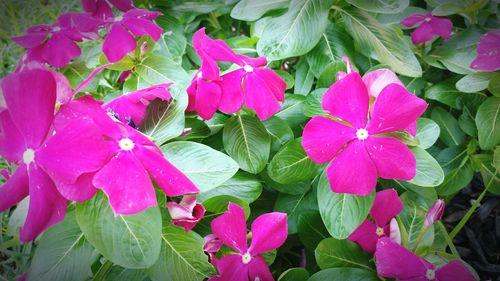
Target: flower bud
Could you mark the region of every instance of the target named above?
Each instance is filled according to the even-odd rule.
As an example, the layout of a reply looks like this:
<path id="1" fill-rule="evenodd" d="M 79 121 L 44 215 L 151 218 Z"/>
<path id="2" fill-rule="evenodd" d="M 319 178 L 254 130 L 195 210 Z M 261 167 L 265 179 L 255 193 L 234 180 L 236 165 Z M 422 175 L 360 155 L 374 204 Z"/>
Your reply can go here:
<path id="1" fill-rule="evenodd" d="M 171 202 L 167 202 L 166 206 L 170 215 L 172 219 L 172 224 L 183 227 L 185 230 L 187 232 L 196 226 L 196 225 L 202 218 L 205 212 L 205 208 L 200 204 L 196 202 L 196 195 L 185 195 L 179 203 Z"/>
<path id="2" fill-rule="evenodd" d="M 394 218 L 392 218 L 390 222 L 390 239 L 394 242 L 401 245 L 401 235 L 399 226 L 397 220 Z"/>
<path id="3" fill-rule="evenodd" d="M 442 199 L 438 199 L 428 211 L 424 222 L 424 227 L 428 227 L 432 225 L 437 221 L 441 219 L 443 215 L 445 207 L 445 203 Z"/>

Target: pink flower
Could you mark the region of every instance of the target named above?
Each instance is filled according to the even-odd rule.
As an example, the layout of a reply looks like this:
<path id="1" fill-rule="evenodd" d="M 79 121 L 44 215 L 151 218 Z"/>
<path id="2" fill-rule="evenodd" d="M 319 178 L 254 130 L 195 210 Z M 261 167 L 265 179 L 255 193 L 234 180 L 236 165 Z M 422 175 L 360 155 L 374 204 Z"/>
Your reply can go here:
<path id="1" fill-rule="evenodd" d="M 138 131 L 116 120 L 112 120 L 97 101 L 89 95 L 61 106 L 54 122 L 54 126 L 57 132 L 47 143 L 40 153 L 39 158 L 40 164 L 55 181 L 60 192 L 67 198 L 74 201 L 82 202 L 92 197 L 96 191 L 96 187 L 103 190 L 108 196 L 111 207 L 116 214 L 131 214 L 139 212 L 151 206 L 157 206 L 156 196 L 151 179 L 169 196 L 174 197 L 189 193 L 195 193 L 199 191 L 190 180 L 165 159 L 160 149 L 144 135 Z"/>
<path id="2" fill-rule="evenodd" d="M 411 33 L 411 39 L 414 44 L 420 44 L 431 40 L 437 37 L 441 37 L 446 40 L 450 38 L 453 26 L 452 21 L 445 17 L 437 17 L 432 15 L 431 13 L 423 14 L 416 13 L 407 17 L 401 21 L 401 24 L 407 27 L 412 27 L 418 23 L 422 23 Z"/>
<path id="3" fill-rule="evenodd" d="M 52 133 L 51 126 L 56 98 L 56 83 L 53 76 L 49 71 L 35 69 L 13 73 L 4 78 L 1 83 L 1 92 L 6 104 L 6 109 L 0 111 L 0 155 L 10 162 L 18 165 L 14 173 L 0 189 L 0 212 L 7 210 L 28 196 L 30 197 L 28 213 L 24 225 L 20 231 L 20 241 L 26 242 L 34 239 L 47 228 L 63 220 L 66 212 L 67 201 L 59 193 L 50 177 L 40 168 L 38 158 L 40 150 L 48 136 Z"/>
<path id="4" fill-rule="evenodd" d="M 358 73 L 354 72 L 349 74 L 331 86 L 325 94 L 322 101 L 323 109 L 337 120 L 319 116 L 312 118 L 304 127 L 302 144 L 308 156 L 315 162 L 320 164 L 332 161 L 326 172 L 333 192 L 363 195 L 368 195 L 375 187 L 379 176 L 386 179 L 410 180 L 416 175 L 416 161 L 413 154 L 404 143 L 395 138 L 378 135 L 405 129 L 414 122 L 425 110 L 427 106 L 423 100 L 410 93 L 403 87 L 394 83 L 385 87 L 378 96 L 374 104 L 368 121 L 369 96 L 367 88 Z M 340 119 L 345 123 L 335 121 Z"/>
<path id="5" fill-rule="evenodd" d="M 234 53 L 222 40 L 214 40 L 205 35 L 203 28 L 197 32 L 193 38 L 193 44 L 202 61 L 202 67 L 195 77 L 188 91 L 190 95 L 190 105 L 189 110 L 196 110 L 202 118 L 209 119 L 217 109 L 226 113 L 232 113 L 240 111 L 243 105 L 254 110 L 261 120 L 267 119 L 281 109 L 280 102 L 284 102 L 284 94 L 286 87 L 285 81 L 271 69 L 260 68 L 268 63 L 264 57 L 253 58 L 243 55 Z M 233 62 L 241 67 L 220 77 L 219 70 L 215 61 Z"/>
<path id="6" fill-rule="evenodd" d="M 88 13 L 97 18 L 104 19 L 111 18 L 113 17 L 112 6 L 116 7 L 118 9 L 123 12 L 127 11 L 134 8 L 132 4 L 132 0 L 81 0 L 82 8 Z"/>
<path id="7" fill-rule="evenodd" d="M 500 69 L 500 30 L 496 30 L 487 33 L 481 36 L 479 43 L 477 47 L 477 51 L 478 55 L 472 62 L 470 66 L 471 68 L 482 71 L 496 71 Z"/>
<path id="8" fill-rule="evenodd" d="M 164 30 L 152 21 L 161 14 L 160 12 L 137 9 L 133 9 L 126 12 L 121 20 L 115 21 L 105 39 L 103 45 L 102 49 L 109 62 L 116 62 L 122 59 L 136 48 L 136 41 L 134 36 L 139 37 L 149 35 L 154 41 L 158 41 L 163 31 Z"/>
<path id="9" fill-rule="evenodd" d="M 432 225 L 437 221 L 441 219 L 444 213 L 445 208 L 445 204 L 444 200 L 440 199 L 438 199 L 428 211 L 424 222 L 424 227 L 428 227 Z"/>
<path id="10" fill-rule="evenodd" d="M 377 271 L 379 276 L 391 278 L 396 278 L 401 281 L 412 281 L 416 280 L 425 281 L 454 281 L 458 280 L 463 281 L 474 281 L 475 279 L 471 273 L 463 263 L 458 260 L 454 260 L 436 269 L 434 265 L 403 247 L 395 243 L 388 238 L 385 237 L 378 240 L 375 255 Z"/>
<path id="11" fill-rule="evenodd" d="M 167 202 L 166 206 L 170 215 L 172 219 L 172 224 L 183 227 L 185 230 L 187 232 L 194 228 L 199 221 L 203 218 L 205 212 L 205 208 L 200 204 L 196 202 L 196 195 L 186 195 L 179 203 L 171 202 Z"/>
<path id="12" fill-rule="evenodd" d="M 220 275 L 211 277 L 209 281 L 255 280 L 259 280 L 263 281 L 274 280 L 261 254 L 279 247 L 284 243 L 287 237 L 287 214 L 275 212 L 262 215 L 255 219 L 251 226 L 252 232 L 252 239 L 251 246 L 247 249 L 247 235 L 244 211 L 241 207 L 233 203 L 229 203 L 227 212 L 212 221 L 211 226 L 214 234 L 222 240 L 225 244 L 238 252 L 238 253 L 225 256 L 216 264 Z"/>
<path id="13" fill-rule="evenodd" d="M 376 193 L 375 200 L 372 209 L 369 211 L 374 223 L 367 219 L 348 237 L 348 239 L 360 245 L 363 250 L 370 253 L 374 253 L 378 239 L 382 237 L 387 237 L 391 235 L 390 221 L 403 210 L 403 205 L 397 193 L 394 189 L 387 189 Z"/>
<path id="14" fill-rule="evenodd" d="M 104 109 L 109 110 L 114 113 L 116 118 L 123 122 L 128 124 L 135 128 L 140 126 L 144 117 L 147 107 L 151 101 L 157 98 L 164 101 L 168 101 L 172 98 L 168 89 L 171 83 L 165 83 L 146 88 L 133 92 L 125 94 L 111 101 L 103 106 Z"/>
<path id="15" fill-rule="evenodd" d="M 96 20 L 85 14 L 69 13 L 60 16 L 57 22 L 51 25 L 38 25 L 30 27 L 25 35 L 12 38 L 12 41 L 27 49 L 26 57 L 28 61 L 36 61 L 49 64 L 58 68 L 66 66 L 73 59 L 77 57 L 81 54 L 81 50 L 75 42 L 81 42 L 84 38 L 91 39 L 91 33 L 97 31 L 98 27 L 102 22 Z"/>
<path id="16" fill-rule="evenodd" d="M 217 266 L 218 259 L 217 258 L 215 254 L 215 253 L 219 251 L 223 245 L 223 241 L 219 239 L 216 235 L 212 234 L 210 234 L 204 237 L 205 244 L 204 242 L 203 250 L 209 257 L 210 262 L 215 266 Z"/>

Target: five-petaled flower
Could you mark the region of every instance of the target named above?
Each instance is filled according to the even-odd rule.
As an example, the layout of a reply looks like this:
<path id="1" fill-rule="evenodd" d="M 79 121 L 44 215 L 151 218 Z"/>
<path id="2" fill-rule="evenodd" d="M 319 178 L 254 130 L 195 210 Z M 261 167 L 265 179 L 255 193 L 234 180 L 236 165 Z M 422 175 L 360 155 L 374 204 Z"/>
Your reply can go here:
<path id="1" fill-rule="evenodd" d="M 370 214 L 374 222 L 367 219 L 348 237 L 348 239 L 355 242 L 363 248 L 366 252 L 373 253 L 375 252 L 376 244 L 379 238 L 384 237 L 390 237 L 391 232 L 390 225 L 391 220 L 402 211 L 403 205 L 397 193 L 394 189 L 387 189 L 376 193 L 374 203 L 370 212 Z"/>
<path id="2" fill-rule="evenodd" d="M 14 173 L 0 189 L 0 212 L 4 211 L 18 203 L 29 195 L 29 209 L 24 225 L 20 231 L 20 241 L 25 242 L 33 240 L 46 229 L 52 225 L 63 220 L 66 212 L 67 200 L 59 194 L 53 181 L 39 165 L 39 153 L 46 140 L 52 133 L 51 125 L 52 123 L 56 98 L 56 82 L 53 76 L 49 71 L 38 69 L 32 69 L 10 74 L 1 81 L 1 89 L 0 93 L 3 97 L 6 107 L 0 110 L 0 155 L 10 162 L 18 165 Z M 26 90 L 25 85 L 29 85 L 29 90 Z"/>
<path id="3" fill-rule="evenodd" d="M 179 203 L 173 202 L 167 202 L 166 206 L 170 215 L 172 219 L 172 224 L 183 227 L 185 230 L 187 232 L 194 228 L 198 222 L 202 219 L 205 213 L 205 209 L 202 204 L 197 203 L 196 195 L 185 195 Z"/>
<path id="4" fill-rule="evenodd" d="M 446 40 L 450 38 L 452 31 L 453 26 L 452 21 L 445 17 L 440 17 L 434 16 L 430 13 L 422 14 L 418 13 L 409 16 L 402 20 L 401 24 L 407 27 L 412 27 L 418 23 L 420 24 L 411 34 L 411 39 L 414 44 L 420 44 L 431 40 L 437 37 L 441 37 Z"/>
<path id="5" fill-rule="evenodd" d="M 477 51 L 478 55 L 472 62 L 470 66 L 471 68 L 482 71 L 496 71 L 500 69 L 500 30 L 496 30 L 488 32 L 481 36 L 479 43 L 477 47 Z"/>
<path id="6" fill-rule="evenodd" d="M 287 237 L 287 214 L 276 212 L 261 215 L 255 219 L 251 226 L 252 234 L 252 239 L 251 246 L 247 248 L 247 232 L 244 211 L 241 207 L 233 203 L 229 203 L 227 212 L 212 221 L 211 226 L 215 235 L 222 240 L 224 244 L 237 251 L 237 253 L 225 256 L 217 262 L 218 276 L 214 276 L 209 279 L 211 281 L 256 280 L 265 281 L 274 280 L 264 259 L 261 254 L 279 247 L 284 243 Z"/>
<path id="7" fill-rule="evenodd" d="M 407 249 L 386 237 L 384 237 L 378 240 L 375 255 L 377 272 L 381 277 L 396 278 L 400 281 L 411 281 L 415 280 L 426 281 L 474 281 L 475 279 L 471 273 L 463 263 L 458 260 L 454 260 L 438 268 L 426 260 L 414 254 Z"/>
<path id="8" fill-rule="evenodd" d="M 404 143 L 393 137 L 379 135 L 407 129 L 425 111 L 427 104 L 421 99 L 410 93 L 401 85 L 393 83 L 384 87 L 376 99 L 372 109 L 369 113 L 369 97 L 368 90 L 358 72 L 352 72 L 331 86 L 324 95 L 322 102 L 323 109 L 336 119 L 319 116 L 312 118 L 304 127 L 302 144 L 308 156 L 315 162 L 320 164 L 332 161 L 326 172 L 333 192 L 363 195 L 367 195 L 375 188 L 378 176 L 387 179 L 411 180 L 416 175 L 416 160 L 413 154 Z"/>

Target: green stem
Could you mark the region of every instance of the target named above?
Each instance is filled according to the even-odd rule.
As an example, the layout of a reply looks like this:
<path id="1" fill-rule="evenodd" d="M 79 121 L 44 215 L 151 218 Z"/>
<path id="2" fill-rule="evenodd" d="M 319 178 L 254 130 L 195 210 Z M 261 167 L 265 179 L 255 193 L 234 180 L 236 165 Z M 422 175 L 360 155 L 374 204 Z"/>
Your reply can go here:
<path id="1" fill-rule="evenodd" d="M 460 256 L 449 235 L 444 225 L 441 221 L 439 221 L 434 224 L 439 227 L 444 234 L 445 239 L 447 244 L 450 249 L 450 250 L 454 256 L 460 259 Z"/>
<path id="2" fill-rule="evenodd" d="M 418 249 L 417 248 L 421 241 L 422 240 L 429 229 L 429 227 L 425 227 L 425 225 L 422 230 L 421 230 L 413 247 L 412 251 L 414 252 Z"/>
<path id="3" fill-rule="evenodd" d="M 92 279 L 92 281 L 105 281 L 108 273 L 113 265 L 113 263 L 109 260 L 107 260 L 99 269 L 95 275 Z"/>
<path id="4" fill-rule="evenodd" d="M 455 227 L 451 232 L 449 236 L 452 241 L 458 233 L 462 229 L 474 212 L 479 206 L 481 201 L 485 195 L 488 189 L 489 185 L 483 190 L 483 191 L 468 211 L 465 215 Z"/>

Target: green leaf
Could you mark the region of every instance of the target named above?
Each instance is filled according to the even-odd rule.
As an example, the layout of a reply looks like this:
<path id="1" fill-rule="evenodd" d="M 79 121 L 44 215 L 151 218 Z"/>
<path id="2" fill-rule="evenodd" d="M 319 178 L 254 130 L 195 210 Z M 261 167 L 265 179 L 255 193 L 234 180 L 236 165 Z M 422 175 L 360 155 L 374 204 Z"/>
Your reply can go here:
<path id="1" fill-rule="evenodd" d="M 304 115 L 308 117 L 321 116 L 327 115 L 325 114 L 327 113 L 323 110 L 321 102 L 323 97 L 323 96 L 327 90 L 327 88 L 318 88 L 320 89 L 316 89 L 307 96 L 304 106 Z"/>
<path id="2" fill-rule="evenodd" d="M 239 169 L 238 164 L 230 157 L 221 152 L 215 150 L 208 146 L 196 142 L 178 141 L 169 143 L 161 147 L 163 153 L 168 160 L 183 173 L 199 188 L 202 193 L 210 190 L 218 186 L 231 178 Z"/>
<path id="3" fill-rule="evenodd" d="M 456 89 L 455 85 L 457 81 L 454 77 L 445 81 L 435 84 L 427 89 L 425 95 L 426 98 L 438 101 L 451 107 L 456 109 L 460 109 L 458 102 L 459 98 L 465 95 L 465 94 Z"/>
<path id="4" fill-rule="evenodd" d="M 418 61 L 410 48 L 409 42 L 400 36 L 396 28 L 382 25 L 372 16 L 365 12 L 349 7 L 340 8 L 336 7 L 342 13 L 342 17 L 346 23 L 346 28 L 360 48 L 358 48 L 364 52 L 369 56 L 388 66 L 394 71 L 400 74 L 411 77 L 420 77 L 422 74 L 422 70 Z"/>
<path id="5" fill-rule="evenodd" d="M 180 23 L 178 19 L 168 14 L 164 14 L 155 20 L 165 31 L 160 39 L 157 43 L 157 49 L 156 53 L 159 55 L 164 56 L 170 59 L 176 63 L 181 63 L 186 48 L 187 42 L 184 32 L 184 28 Z"/>
<path id="6" fill-rule="evenodd" d="M 349 194 L 334 193 L 331 189 L 325 172 L 319 179 L 317 195 L 319 211 L 323 221 L 330 235 L 338 239 L 345 239 L 365 220 L 372 206 L 375 192 L 373 192 L 367 196 L 360 196 Z"/>
<path id="7" fill-rule="evenodd" d="M 266 20 L 264 24 L 263 33 L 257 45 L 257 52 L 261 55 L 272 61 L 302 55 L 311 50 L 318 42 L 327 26 L 329 9 L 333 2 L 332 0 L 292 0 L 286 13 L 278 17 Z"/>
<path id="8" fill-rule="evenodd" d="M 267 169 L 269 177 L 280 184 L 287 184 L 312 179 L 318 172 L 318 166 L 313 162 L 309 158 L 305 152 L 301 144 L 301 138 L 298 138 L 284 146 L 273 158 L 270 162 Z"/>
<path id="9" fill-rule="evenodd" d="M 319 212 L 306 211 L 299 214 L 298 223 L 298 235 L 301 241 L 308 250 L 314 251 L 319 243 L 324 239 L 330 236 L 327 230 L 324 225 Z"/>
<path id="10" fill-rule="evenodd" d="M 369 12 L 377 13 L 390 14 L 394 14 L 402 12 L 403 10 L 407 8 L 409 4 L 409 0 L 388 0 L 390 1 L 384 0 L 347 0 L 347 2 L 361 9 L 365 10 Z"/>
<path id="11" fill-rule="evenodd" d="M 146 275 L 146 271 L 143 269 L 131 269 L 125 268 L 118 266 L 113 266 L 107 274 L 106 273 L 105 280 L 108 281 L 125 281 L 123 280 L 132 281 L 143 281 Z"/>
<path id="12" fill-rule="evenodd" d="M 478 130 L 479 144 L 482 149 L 491 149 L 500 143 L 500 97 L 490 97 L 482 103 L 477 112 L 476 117 L 476 123 Z"/>
<path id="13" fill-rule="evenodd" d="M 203 204 L 207 211 L 213 213 L 217 216 L 227 211 L 229 202 L 232 202 L 237 204 L 244 209 L 246 219 L 250 214 L 250 208 L 248 203 L 236 197 L 228 195 L 219 195 L 208 199 L 203 202 Z"/>
<path id="14" fill-rule="evenodd" d="M 364 269 L 354 268 L 349 268 L 346 267 L 342 268 L 331 268 L 322 270 L 316 273 L 309 278 L 308 281 L 322 281 L 326 280 L 333 281 L 347 281 L 345 280 L 354 281 L 379 281 L 379 279 L 375 273 Z"/>
<path id="15" fill-rule="evenodd" d="M 423 225 L 426 215 L 428 208 L 430 207 L 427 202 L 417 195 L 406 192 L 399 196 L 403 203 L 404 207 L 403 211 L 401 212 L 399 216 L 408 235 L 408 244 L 403 245 L 410 249 L 414 247 Z M 419 248 L 423 246 L 428 246 L 432 245 L 434 234 L 434 228 L 431 226 L 420 243 Z"/>
<path id="16" fill-rule="evenodd" d="M 459 191 L 463 188 L 470 183 L 474 175 L 474 172 L 469 161 L 469 157 L 464 157 L 458 167 L 454 169 L 447 173 L 444 179 L 443 183 L 436 188 L 437 192 L 442 196 L 451 195 Z"/>
<path id="17" fill-rule="evenodd" d="M 238 114 L 238 115 L 231 117 L 227 122 L 223 130 L 223 143 L 226 151 L 239 165 L 241 169 L 254 174 L 258 173 L 264 169 L 269 159 L 271 139 L 264 126 L 258 118 L 251 116 Z"/>
<path id="18" fill-rule="evenodd" d="M 288 230 L 289 234 L 297 233 L 298 227 L 298 219 L 300 214 L 306 211 L 315 211 L 318 209 L 317 204 L 316 195 L 313 189 L 304 193 L 295 195 L 283 193 L 279 194 L 274 206 L 274 210 L 287 213 L 288 217 Z"/>
<path id="19" fill-rule="evenodd" d="M 469 74 L 460 79 L 456 84 L 456 88 L 460 91 L 467 93 L 472 93 L 479 92 L 483 90 L 488 88 L 489 83 L 491 79 L 496 79 L 496 80 L 500 79 L 500 75 L 496 73 L 489 73 L 477 73 Z"/>
<path id="20" fill-rule="evenodd" d="M 440 134 L 440 129 L 436 122 L 430 119 L 424 118 L 418 118 L 417 121 L 417 131 L 416 135 L 419 141 L 419 146 L 424 149 L 430 148 L 437 140 Z"/>
<path id="21" fill-rule="evenodd" d="M 495 96 L 500 97 L 500 79 L 491 79 L 489 82 L 488 86 L 488 90 Z"/>
<path id="22" fill-rule="evenodd" d="M 348 240 L 338 240 L 334 238 L 326 238 L 320 242 L 315 251 L 316 262 L 321 269 L 340 267 L 346 267 L 361 268 L 371 270 L 369 265 L 370 255 L 366 253 L 356 244 Z"/>
<path id="23" fill-rule="evenodd" d="M 227 195 L 235 197 L 240 199 L 248 203 L 252 203 L 259 197 L 262 192 L 262 185 L 260 181 L 253 175 L 243 172 L 239 171 L 231 178 L 225 182 L 221 184 L 215 188 L 207 192 L 203 192 L 197 195 L 197 199 L 202 202 L 216 196 L 221 195 Z"/>
<path id="24" fill-rule="evenodd" d="M 336 61 L 331 63 L 326 66 L 318 79 L 317 84 L 317 88 L 328 88 L 333 84 L 336 82 L 336 76 L 337 72 L 341 71 L 346 72 L 346 65 L 345 63 L 340 61 Z"/>
<path id="25" fill-rule="evenodd" d="M 69 212 L 66 216 L 64 221 L 52 227 L 44 233 L 38 244 L 33 258 L 28 276 L 30 280 L 49 280 L 47 281 L 68 280 L 83 281 L 92 277 L 92 273 L 91 266 L 97 259 L 99 255 L 88 241 L 87 242 L 77 223 L 74 212 Z"/>
<path id="26" fill-rule="evenodd" d="M 155 264 L 147 270 L 150 278 L 154 281 L 201 281 L 215 274 L 213 266 L 208 261 L 208 257 L 203 251 L 204 239 L 193 231 L 186 232 L 181 228 L 168 224 L 163 227 L 161 235 L 161 249 L 160 256 Z"/>
<path id="27" fill-rule="evenodd" d="M 231 11 L 231 16 L 232 18 L 244 21 L 254 21 L 260 18 L 266 13 L 273 10 L 287 8 L 290 0 L 269 0 L 263 1 L 245 0 L 241 0 L 235 5 Z"/>
<path id="28" fill-rule="evenodd" d="M 458 125 L 458 121 L 449 113 L 441 107 L 436 107 L 432 110 L 431 115 L 432 119 L 439 125 L 440 129 L 440 139 L 448 146 L 457 146 L 463 143 L 465 139 L 465 135 Z"/>
<path id="29" fill-rule="evenodd" d="M 303 60 L 298 63 L 296 67 L 295 78 L 294 94 L 307 95 L 308 95 L 313 85 L 314 79 L 314 75 L 312 70 L 309 66 L 308 63 L 304 60 Z"/>
<path id="30" fill-rule="evenodd" d="M 285 101 L 282 105 L 282 109 L 275 115 L 286 122 L 292 129 L 295 129 L 303 124 L 307 119 L 303 113 L 304 109 L 304 105 L 306 97 L 302 95 L 290 94 L 285 94 Z"/>
<path id="31" fill-rule="evenodd" d="M 190 78 L 186 71 L 182 67 L 181 65 L 168 58 L 165 56 L 152 55 L 148 57 L 135 67 L 135 72 L 139 78 L 142 82 L 143 87 L 164 83 L 170 82 L 174 82 L 178 85 L 182 85 L 187 86 L 190 82 Z"/>
<path id="32" fill-rule="evenodd" d="M 151 207 L 137 214 L 131 215 L 115 215 L 109 205 L 107 199 L 103 192 L 98 192 L 93 198 L 81 204 L 77 204 L 76 211 L 77 221 L 87 240 L 105 257 L 114 263 L 124 267 L 135 269 L 148 267 L 155 263 L 158 258 L 161 243 L 160 239 L 162 222 L 160 212 L 157 207 Z"/>
<path id="33" fill-rule="evenodd" d="M 413 147 L 411 149 L 416 159 L 416 176 L 411 180 L 409 182 L 416 185 L 424 187 L 432 187 L 437 186 L 443 182 L 444 178 L 444 173 L 441 167 L 437 161 L 425 150 L 419 147 Z"/>
<path id="34" fill-rule="evenodd" d="M 271 144 L 271 151 L 275 153 L 284 145 L 289 142 L 293 140 L 294 136 L 292 131 L 288 124 L 278 117 L 274 116 L 262 122 L 264 125 L 271 138 L 272 143 Z"/>
<path id="35" fill-rule="evenodd" d="M 306 269 L 301 267 L 297 267 L 295 268 L 290 268 L 285 271 L 279 276 L 278 281 L 307 281 L 310 275 Z"/>

